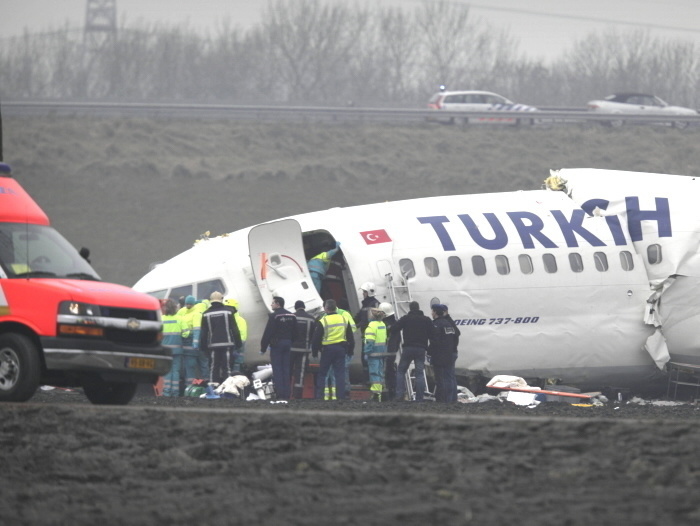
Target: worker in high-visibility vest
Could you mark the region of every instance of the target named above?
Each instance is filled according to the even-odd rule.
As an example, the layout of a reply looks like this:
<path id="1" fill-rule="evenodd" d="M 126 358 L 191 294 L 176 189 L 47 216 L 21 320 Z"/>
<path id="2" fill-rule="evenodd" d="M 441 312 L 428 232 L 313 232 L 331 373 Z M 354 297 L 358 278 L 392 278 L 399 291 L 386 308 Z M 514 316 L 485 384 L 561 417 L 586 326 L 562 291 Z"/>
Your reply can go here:
<path id="1" fill-rule="evenodd" d="M 307 263 L 310 274 L 315 287 L 320 295 L 321 294 L 322 282 L 327 272 L 331 262 L 331 260 L 340 249 L 340 243 L 336 241 L 335 248 L 332 249 L 312 257 Z"/>
<path id="2" fill-rule="evenodd" d="M 316 399 L 323 399 L 324 381 L 329 370 L 333 368 L 337 389 L 337 396 L 342 400 L 345 396 L 345 355 L 352 355 L 354 351 L 354 338 L 352 329 L 346 318 L 337 312 L 337 306 L 335 300 L 327 300 L 324 304 L 325 315 L 318 322 L 314 333 L 312 345 L 312 354 L 315 358 L 321 352 L 319 372 L 317 378 L 315 393 Z"/>
<path id="3" fill-rule="evenodd" d="M 180 377 L 183 364 L 183 357 L 182 334 L 185 329 L 180 317 L 177 316 L 177 303 L 172 299 L 167 299 L 162 307 L 162 314 L 163 334 L 162 345 L 170 350 L 172 355 L 172 365 L 169 373 L 164 378 L 162 395 L 168 397 L 177 397 L 180 393 Z"/>
<path id="4" fill-rule="evenodd" d="M 372 395 L 372 400 L 381 401 L 385 378 L 385 356 L 376 356 L 386 353 L 387 332 L 385 324 L 382 320 L 385 316 L 385 312 L 376 307 L 370 310 L 370 321 L 365 331 L 363 351 L 368 365 L 370 384 L 370 391 Z"/>
<path id="5" fill-rule="evenodd" d="M 334 370 L 329 370 L 324 382 L 324 400 L 337 400 L 337 392 L 334 373 Z M 349 399 L 351 386 L 349 376 L 349 371 L 352 354 L 348 355 L 346 354 L 345 362 L 346 362 L 344 375 L 345 391 L 345 398 Z M 357 328 L 354 320 L 350 312 L 339 307 L 337 307 L 337 313 L 343 316 L 349 324 L 353 333 L 355 332 Z"/>
<path id="6" fill-rule="evenodd" d="M 200 359 L 199 344 L 201 325 L 202 307 L 198 305 L 196 298 L 189 294 L 185 299 L 185 305 L 177 312 L 177 316 L 181 318 L 184 328 L 182 335 L 183 339 L 183 349 L 186 362 L 193 359 L 198 366 L 200 370 L 196 372 L 191 371 L 192 374 L 196 374 L 199 378 L 209 378 L 209 373 L 208 362 L 203 368 Z M 186 379 L 187 385 L 190 385 L 195 378 L 190 376 L 186 371 Z"/>
<path id="7" fill-rule="evenodd" d="M 245 362 L 245 345 L 247 338 L 247 322 L 240 313 L 240 309 L 238 300 L 232 298 L 224 299 L 224 305 L 231 307 L 234 312 L 234 318 L 239 329 L 242 342 L 241 346 L 233 350 L 230 357 L 230 367 L 232 375 L 236 375 L 241 373 L 243 363 Z"/>

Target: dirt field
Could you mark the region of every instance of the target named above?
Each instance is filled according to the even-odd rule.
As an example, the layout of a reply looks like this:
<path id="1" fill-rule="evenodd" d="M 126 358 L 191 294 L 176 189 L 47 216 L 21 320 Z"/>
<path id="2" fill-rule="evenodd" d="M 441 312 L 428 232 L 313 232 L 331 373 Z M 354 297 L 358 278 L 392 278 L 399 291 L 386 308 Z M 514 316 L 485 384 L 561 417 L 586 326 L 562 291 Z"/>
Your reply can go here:
<path id="1" fill-rule="evenodd" d="M 2 523 L 16 525 L 111 524 L 138 525 L 169 524 L 356 524 L 360 525 L 427 524 L 618 525 L 697 524 L 700 518 L 697 490 L 700 479 L 700 407 L 690 404 L 660 407 L 613 401 L 602 407 L 577 407 L 561 403 L 544 403 L 532 409 L 498 401 L 444 406 L 436 404 L 292 401 L 288 404 L 219 400 L 138 398 L 127 408 L 91 407 L 80 393 L 39 392 L 27 405 L 2 405 L 0 460 L 4 469 L 0 499 Z"/>
<path id="2" fill-rule="evenodd" d="M 0 405 L 0 525 L 211 525 L 220 524 L 497 525 L 696 525 L 700 520 L 700 411 L 697 405 L 657 406 L 613 402 L 594 408 L 549 402 L 533 409 L 497 402 L 455 405 L 301 401 L 288 404 L 140 397 L 127 408 L 94 407 L 77 392 L 39 392 L 30 403 Z M 461 129 L 443 126 L 322 125 L 313 123 L 275 125 L 206 121 L 34 117 L 4 119 L 5 161 L 13 166 L 14 174 L 52 218 L 54 224 L 74 245 L 91 247 L 93 264 L 104 279 L 131 285 L 155 263 L 187 249 L 200 234 L 210 229 L 212 236 L 282 216 L 332 207 L 424 196 L 537 188 L 553 167 L 590 167 L 700 175 L 698 132 L 644 127 L 609 130 L 598 127 L 569 127 L 531 130 Z"/>

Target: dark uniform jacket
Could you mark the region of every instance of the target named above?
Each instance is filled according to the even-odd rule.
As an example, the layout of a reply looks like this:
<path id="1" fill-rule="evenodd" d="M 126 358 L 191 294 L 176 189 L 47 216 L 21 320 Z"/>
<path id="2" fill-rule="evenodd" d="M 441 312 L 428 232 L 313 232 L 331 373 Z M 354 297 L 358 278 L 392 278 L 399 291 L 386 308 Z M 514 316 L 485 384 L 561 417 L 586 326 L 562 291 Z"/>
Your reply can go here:
<path id="1" fill-rule="evenodd" d="M 410 311 L 391 327 L 392 334 L 398 334 L 401 330 L 403 334 L 403 347 L 418 347 L 427 350 L 429 342 L 434 329 L 433 322 L 431 319 L 424 315 L 422 311 L 417 310 L 415 311 Z"/>
<path id="2" fill-rule="evenodd" d="M 460 332 L 452 320 L 445 317 L 440 317 L 433 320 L 433 330 L 428 351 L 431 358 L 431 363 L 435 365 L 442 366 L 452 365 L 454 359 L 454 355 L 457 351 L 459 340 Z"/>
<path id="3" fill-rule="evenodd" d="M 296 339 L 297 331 L 296 316 L 289 311 L 283 308 L 277 308 L 270 315 L 261 340 L 261 352 L 264 352 L 268 346 L 276 344 L 280 340 L 289 340 L 293 341 Z"/>
<path id="4" fill-rule="evenodd" d="M 397 353 L 399 349 L 401 342 L 401 338 L 399 333 L 393 332 L 392 333 L 391 329 L 397 322 L 395 315 L 386 316 L 383 321 L 386 327 L 387 333 L 387 352 L 393 353 Z M 386 362 L 390 364 L 390 361 Z"/>
<path id="5" fill-rule="evenodd" d="M 200 348 L 211 350 L 224 347 L 240 347 L 242 343 L 239 329 L 236 323 L 231 309 L 219 302 L 213 302 L 210 307 L 202 314 L 200 338 Z"/>
<path id="6" fill-rule="evenodd" d="M 293 348 L 304 349 L 310 349 L 315 326 L 316 325 L 314 317 L 303 309 L 299 309 L 294 312 L 296 317 L 297 331 L 295 340 L 293 340 L 292 345 Z"/>
<path id="7" fill-rule="evenodd" d="M 361 331 L 363 335 L 365 330 L 369 323 L 369 310 L 372 308 L 376 308 L 381 304 L 374 296 L 368 296 L 363 299 L 361 305 L 361 310 L 356 314 L 354 318 L 357 326 Z"/>

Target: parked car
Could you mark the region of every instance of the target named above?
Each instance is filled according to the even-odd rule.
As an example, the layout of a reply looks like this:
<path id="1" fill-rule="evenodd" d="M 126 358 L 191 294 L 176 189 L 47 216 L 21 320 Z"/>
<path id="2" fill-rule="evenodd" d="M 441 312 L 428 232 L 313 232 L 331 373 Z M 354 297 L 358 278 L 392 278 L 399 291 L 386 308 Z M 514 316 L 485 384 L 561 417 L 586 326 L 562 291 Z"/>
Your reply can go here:
<path id="1" fill-rule="evenodd" d="M 509 111 L 528 112 L 537 111 L 537 107 L 521 104 L 517 104 L 506 98 L 495 93 L 484 91 L 440 91 L 429 98 L 428 108 L 434 110 L 468 112 L 501 111 Z M 534 119 L 525 117 L 521 118 L 485 117 L 457 117 L 453 116 L 443 117 L 428 117 L 430 121 L 452 124 L 456 123 L 467 124 L 477 123 L 490 124 L 529 125 L 534 124 Z"/>
<path id="2" fill-rule="evenodd" d="M 693 109 L 670 105 L 658 97 L 653 95 L 641 93 L 618 93 L 607 96 L 602 100 L 594 100 L 587 103 L 588 111 L 616 115 L 616 118 L 602 122 L 606 125 L 619 128 L 625 124 L 623 114 L 635 114 L 672 116 L 677 115 L 697 116 L 698 112 Z M 675 121 L 671 119 L 665 124 L 671 124 L 679 129 L 686 129 L 690 123 L 686 121 Z"/>

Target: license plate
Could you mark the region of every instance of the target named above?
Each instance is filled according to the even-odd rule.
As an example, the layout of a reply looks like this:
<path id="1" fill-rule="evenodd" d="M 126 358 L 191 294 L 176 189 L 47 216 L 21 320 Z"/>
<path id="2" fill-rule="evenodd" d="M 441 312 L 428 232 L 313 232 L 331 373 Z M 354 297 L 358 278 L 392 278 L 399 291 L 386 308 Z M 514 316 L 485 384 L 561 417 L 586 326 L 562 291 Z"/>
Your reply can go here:
<path id="1" fill-rule="evenodd" d="M 127 359 L 126 366 L 127 368 L 142 369 L 155 369 L 155 359 L 147 358 L 132 357 Z"/>

